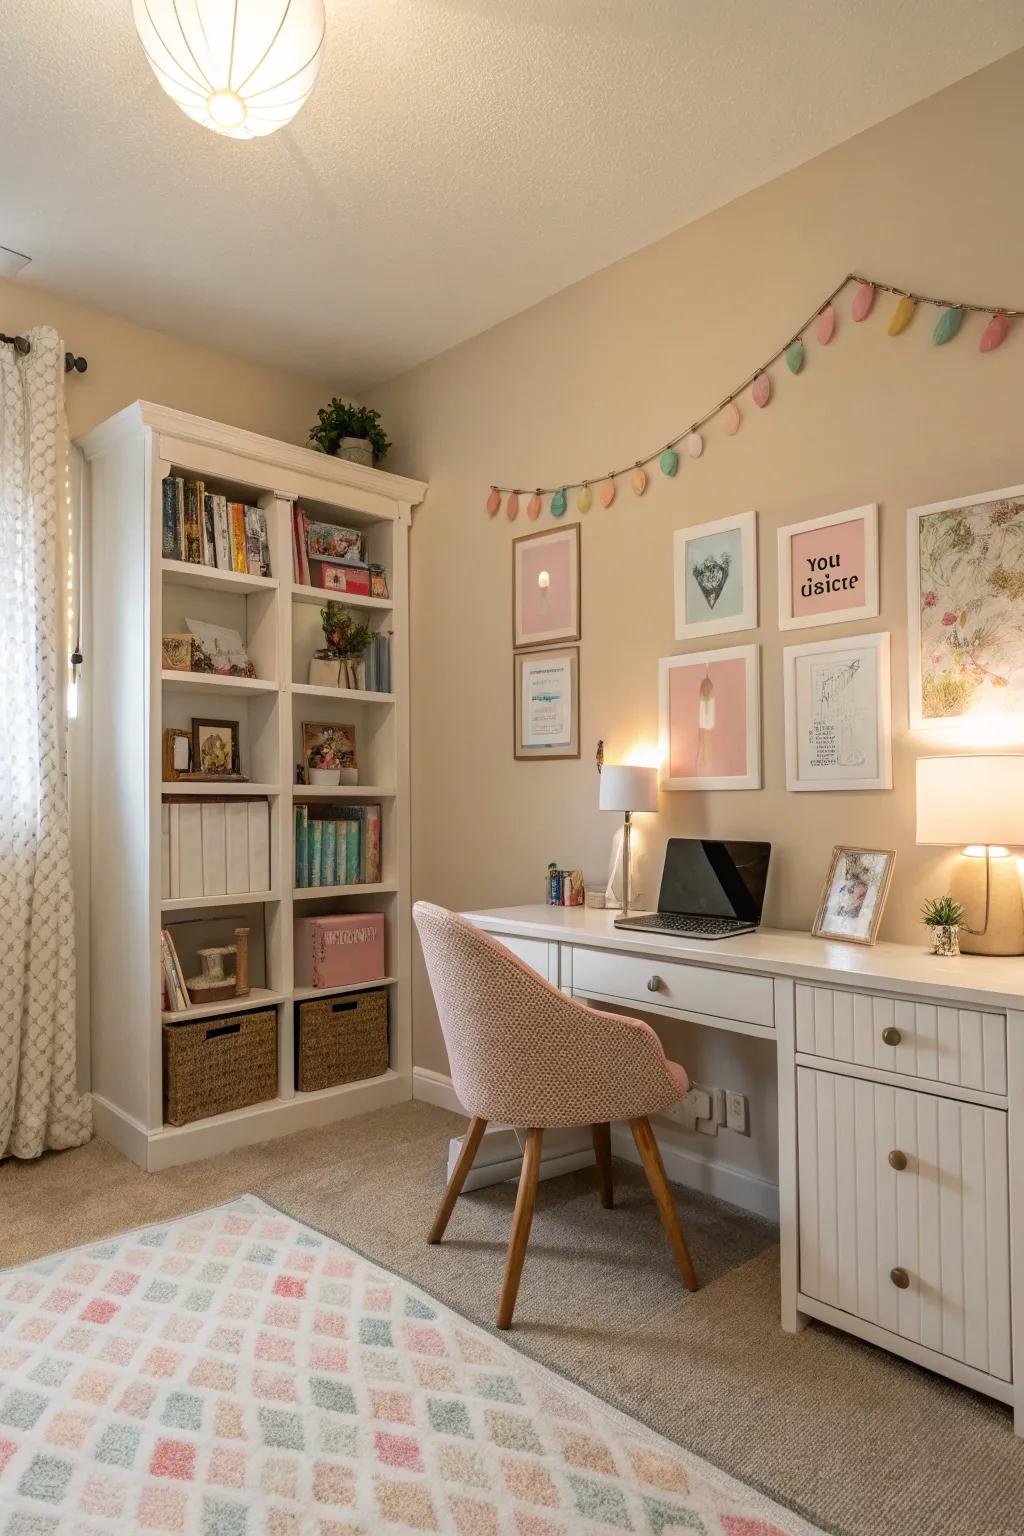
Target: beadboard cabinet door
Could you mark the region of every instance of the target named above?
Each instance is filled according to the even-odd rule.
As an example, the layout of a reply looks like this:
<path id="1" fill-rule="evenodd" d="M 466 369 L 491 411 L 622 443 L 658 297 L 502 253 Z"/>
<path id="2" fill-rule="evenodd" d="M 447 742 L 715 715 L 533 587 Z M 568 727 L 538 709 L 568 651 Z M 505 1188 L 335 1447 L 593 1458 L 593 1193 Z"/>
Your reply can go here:
<path id="1" fill-rule="evenodd" d="M 923 1346 L 1004 1380 L 1011 1379 L 1009 1212 L 1006 1112 L 802 1066 L 797 1071 L 800 1289 L 805 1294 Z"/>

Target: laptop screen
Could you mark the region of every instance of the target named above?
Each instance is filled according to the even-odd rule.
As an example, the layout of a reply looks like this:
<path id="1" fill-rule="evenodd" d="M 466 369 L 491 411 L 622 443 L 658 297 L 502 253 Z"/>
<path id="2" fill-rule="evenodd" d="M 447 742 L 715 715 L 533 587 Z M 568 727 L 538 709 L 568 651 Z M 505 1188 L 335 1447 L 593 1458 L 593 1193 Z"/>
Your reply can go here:
<path id="1" fill-rule="evenodd" d="M 759 923 L 761 917 L 771 848 L 770 843 L 673 838 L 668 841 L 659 901 L 659 911 L 690 916 L 715 916 Z"/>

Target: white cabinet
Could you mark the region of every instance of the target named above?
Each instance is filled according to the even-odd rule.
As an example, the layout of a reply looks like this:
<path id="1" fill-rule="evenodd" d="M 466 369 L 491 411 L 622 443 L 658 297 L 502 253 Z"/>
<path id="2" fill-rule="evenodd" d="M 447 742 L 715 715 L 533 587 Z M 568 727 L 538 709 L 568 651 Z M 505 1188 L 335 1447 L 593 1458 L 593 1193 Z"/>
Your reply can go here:
<path id="1" fill-rule="evenodd" d="M 802 1066 L 797 1071 L 800 1292 L 924 1348 L 1007 1382 L 1011 1376 L 1009 1208 L 1006 1111 Z"/>

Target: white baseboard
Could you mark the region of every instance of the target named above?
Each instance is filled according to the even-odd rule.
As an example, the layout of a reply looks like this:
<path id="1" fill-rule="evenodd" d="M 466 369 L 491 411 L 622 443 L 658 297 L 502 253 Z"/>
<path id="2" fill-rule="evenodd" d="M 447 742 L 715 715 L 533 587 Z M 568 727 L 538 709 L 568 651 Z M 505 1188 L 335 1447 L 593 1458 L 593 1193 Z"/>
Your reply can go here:
<path id="1" fill-rule="evenodd" d="M 750 1212 L 777 1222 L 779 1218 L 779 1197 L 777 1183 L 763 1176 L 718 1160 L 703 1157 L 662 1137 L 659 1144 L 667 1174 L 671 1181 L 709 1194 Z M 413 1072 L 413 1097 L 464 1115 L 448 1076 L 418 1067 Z M 615 1154 L 634 1163 L 639 1163 L 639 1157 L 627 1126 L 617 1126 L 612 1128 L 612 1147 Z"/>
<path id="2" fill-rule="evenodd" d="M 108 1143 L 142 1168 L 146 1168 L 148 1155 L 148 1133 L 142 1124 L 98 1094 L 91 1093 L 94 1135 L 99 1139 Z"/>

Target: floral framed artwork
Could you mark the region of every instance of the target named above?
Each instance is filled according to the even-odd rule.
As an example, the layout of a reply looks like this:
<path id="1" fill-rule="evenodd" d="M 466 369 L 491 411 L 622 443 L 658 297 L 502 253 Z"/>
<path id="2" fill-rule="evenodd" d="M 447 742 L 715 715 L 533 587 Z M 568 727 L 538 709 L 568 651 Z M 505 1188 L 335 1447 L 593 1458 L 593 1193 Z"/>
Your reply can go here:
<path id="1" fill-rule="evenodd" d="M 684 639 L 754 629 L 758 621 L 758 590 L 756 513 L 752 511 L 674 531 L 675 638 Z"/>
<path id="2" fill-rule="evenodd" d="M 759 646 L 752 644 L 662 658 L 659 662 L 660 782 L 664 790 L 759 789 L 761 785 L 760 694 Z"/>
<path id="3" fill-rule="evenodd" d="M 571 648 L 527 651 L 514 655 L 514 757 L 522 762 L 579 758 L 579 648 Z"/>
<path id="4" fill-rule="evenodd" d="M 780 629 L 819 627 L 874 618 L 879 614 L 877 503 L 781 527 L 778 531 L 778 596 Z"/>
<path id="5" fill-rule="evenodd" d="M 579 524 L 525 536 L 512 540 L 513 581 L 513 647 L 520 650 L 580 639 L 580 549 Z"/>
<path id="6" fill-rule="evenodd" d="M 221 721 L 193 717 L 191 722 L 192 750 L 192 762 L 195 770 L 206 776 L 223 775 L 228 777 L 239 773 L 239 724 L 237 720 Z"/>
<path id="7" fill-rule="evenodd" d="M 875 943 L 890 885 L 896 851 L 837 846 L 833 851 L 830 866 L 812 929 L 812 936 L 868 945 Z"/>
<path id="8" fill-rule="evenodd" d="M 852 790 L 879 790 L 892 788 L 892 749 L 889 633 L 879 633 L 788 647 L 783 650 L 787 789 L 791 791 Z"/>
<path id="9" fill-rule="evenodd" d="M 979 714 L 1018 714 L 1024 710 L 1024 486 L 1017 486 L 908 510 L 908 650 L 910 727 L 929 727 Z"/>

